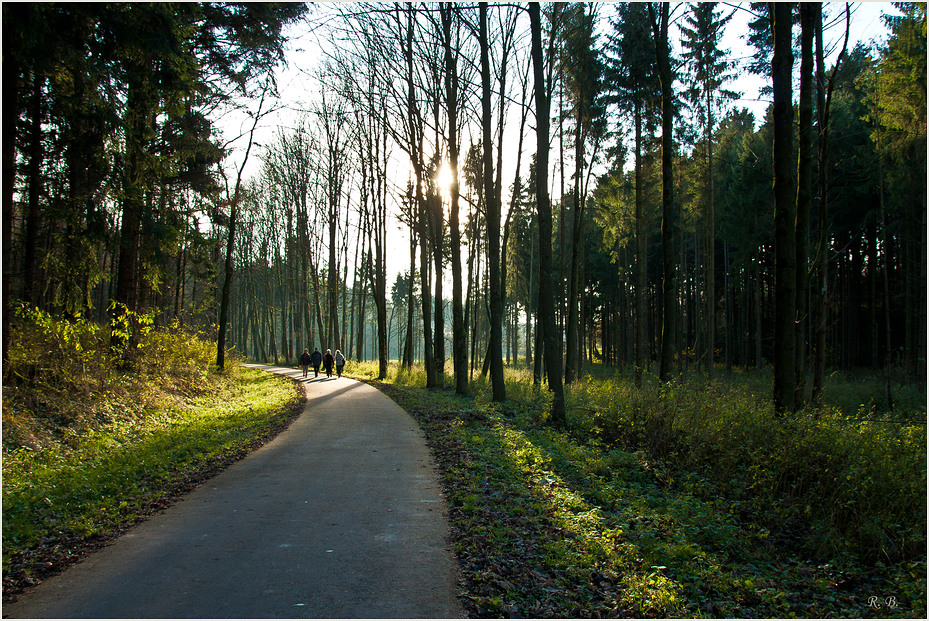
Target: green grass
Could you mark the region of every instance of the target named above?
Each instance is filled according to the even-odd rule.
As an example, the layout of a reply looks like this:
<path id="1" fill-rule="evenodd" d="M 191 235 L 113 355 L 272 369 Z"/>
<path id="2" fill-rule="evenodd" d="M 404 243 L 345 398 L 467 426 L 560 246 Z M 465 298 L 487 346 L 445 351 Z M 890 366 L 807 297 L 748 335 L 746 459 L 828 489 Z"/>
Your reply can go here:
<path id="1" fill-rule="evenodd" d="M 2 521 L 4 590 L 6 596 L 75 561 L 84 552 L 174 501 L 177 497 L 267 440 L 290 423 L 304 397 L 301 387 L 288 379 L 238 366 L 234 359 L 222 373 L 210 368 L 213 345 L 202 338 L 173 329 L 148 332 L 141 340 L 137 356 L 128 366 L 104 355 L 88 355 L 79 374 L 72 368 L 42 368 L 37 352 L 50 348 L 75 350 L 80 342 L 73 329 L 69 341 L 57 338 L 65 329 L 47 325 L 16 340 L 11 355 L 10 382 L 4 387 Z M 82 339 L 108 341 L 96 327 L 76 325 Z"/>
<path id="2" fill-rule="evenodd" d="M 263 438 L 285 422 L 290 412 L 286 406 L 296 398 L 292 383 L 256 370 L 236 370 L 216 384 L 216 392 L 194 398 L 184 407 L 151 414 L 143 421 L 117 421 L 74 438 L 70 443 L 37 451 L 25 447 L 3 457 L 3 534 L 5 571 L 11 552 L 36 547 L 43 539 L 64 534 L 84 537 L 117 531 L 141 518 L 145 506 L 165 500 L 171 489 L 254 446 L 257 439 Z"/>
<path id="3" fill-rule="evenodd" d="M 490 404 L 485 382 L 471 382 L 472 398 L 421 388 L 422 369 L 402 373 L 392 366 L 387 383 L 378 385 L 420 421 L 442 469 L 456 549 L 468 587 L 467 605 L 473 616 L 800 617 L 922 617 L 925 612 L 925 428 L 860 421 L 833 408 L 818 415 L 808 412 L 786 421 L 773 415 L 766 396 L 756 396 L 758 381 L 683 382 L 662 388 L 653 379 L 639 390 L 621 377 L 580 382 L 568 390 L 569 428 L 559 431 L 548 426 L 548 393 L 536 390 L 525 372 L 508 369 L 507 404 Z M 356 364 L 352 372 L 364 377 L 368 368 Z"/>

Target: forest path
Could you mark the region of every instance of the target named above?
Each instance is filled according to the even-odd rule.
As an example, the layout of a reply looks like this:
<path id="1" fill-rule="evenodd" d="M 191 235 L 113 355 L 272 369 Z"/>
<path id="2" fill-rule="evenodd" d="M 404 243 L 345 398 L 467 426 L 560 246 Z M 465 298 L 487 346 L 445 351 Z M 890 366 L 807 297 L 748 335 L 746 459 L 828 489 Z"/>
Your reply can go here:
<path id="1" fill-rule="evenodd" d="M 172 507 L 133 528 L 104 549 L 3 607 L 3 617 L 67 618 L 463 618 L 464 612 L 457 599 L 456 561 L 448 546 L 444 502 L 424 439 L 416 422 L 393 402 L 370 386 L 345 378 L 303 378 L 300 370 L 249 364 L 303 381 L 308 397 L 307 406 L 291 426 L 266 445 L 203 484 Z"/>

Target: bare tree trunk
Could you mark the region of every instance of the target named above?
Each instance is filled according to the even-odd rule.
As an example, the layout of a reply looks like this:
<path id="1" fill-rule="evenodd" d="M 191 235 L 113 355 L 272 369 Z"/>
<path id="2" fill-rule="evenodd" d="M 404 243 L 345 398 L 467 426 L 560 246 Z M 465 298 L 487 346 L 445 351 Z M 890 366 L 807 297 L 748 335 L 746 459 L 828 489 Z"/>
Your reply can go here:
<path id="1" fill-rule="evenodd" d="M 330 348 L 340 348 L 338 317 L 336 249 L 336 235 L 338 227 L 338 199 L 330 195 L 329 216 L 329 259 L 327 269 L 327 302 L 328 306 L 327 321 L 327 334 Z"/>
<path id="2" fill-rule="evenodd" d="M 501 289 L 500 266 L 500 200 L 493 181 L 494 175 L 491 146 L 491 84 L 487 19 L 487 4 L 481 4 L 479 8 L 480 22 L 479 42 L 480 46 L 482 91 L 483 161 L 485 201 L 487 220 L 490 299 L 491 330 L 489 351 L 493 398 L 494 402 L 501 402 L 506 400 L 503 369 L 502 347 L 503 298 Z"/>
<path id="3" fill-rule="evenodd" d="M 796 207 L 793 189 L 792 124 L 793 117 L 791 76 L 793 63 L 791 44 L 791 19 L 792 5 L 788 3 L 769 3 L 774 41 L 774 54 L 772 64 L 774 142 L 773 146 L 774 168 L 775 229 L 775 327 L 774 360 L 774 407 L 780 412 L 793 412 L 795 408 L 796 364 L 794 327 L 796 307 Z"/>
<path id="4" fill-rule="evenodd" d="M 444 336 L 445 319 L 444 314 L 443 272 L 444 227 L 443 200 L 437 191 L 434 195 L 427 196 L 427 209 L 431 226 L 432 252 L 435 289 L 433 299 L 434 308 L 433 323 L 433 351 L 435 370 L 435 387 L 444 388 L 445 353 Z"/>
<path id="5" fill-rule="evenodd" d="M 573 192 L 573 209 L 571 247 L 571 259 L 568 272 L 569 276 L 567 304 L 566 339 L 565 384 L 571 384 L 575 380 L 579 364 L 578 346 L 580 329 L 579 322 L 579 296 L 581 230 L 583 226 L 583 208 L 581 190 L 581 182 L 583 162 L 583 145 L 581 105 L 578 103 L 577 130 L 575 140 L 575 160 L 576 164 L 575 181 Z"/>
<path id="6" fill-rule="evenodd" d="M 656 51 L 656 58 L 662 98 L 662 210 L 663 314 L 659 378 L 663 383 L 670 380 L 674 360 L 677 325 L 677 293 L 674 245 L 675 212 L 673 197 L 673 126 L 674 110 L 672 76 L 668 32 L 670 19 L 668 3 L 659 6 L 660 16 L 655 16 L 655 9 L 649 4 L 653 28 Z"/>
<path id="7" fill-rule="evenodd" d="M 265 85 L 249 135 L 249 142 L 237 175 L 233 193 L 229 198 L 230 202 L 230 213 L 225 262 L 225 275 L 222 293 L 219 320 L 217 344 L 217 368 L 224 369 L 227 323 L 230 296 L 234 274 L 234 253 L 236 226 L 243 173 L 248 160 L 251 149 L 254 143 L 254 136 L 258 123 L 262 117 L 262 108 L 270 87 L 270 76 Z"/>
<path id="8" fill-rule="evenodd" d="M 537 129 L 536 189 L 538 214 L 540 268 L 539 277 L 539 312 L 542 323 L 540 327 L 545 342 L 544 353 L 549 389 L 553 392 L 552 419 L 555 425 L 562 426 L 566 424 L 565 402 L 561 374 L 561 349 L 555 323 L 554 301 L 552 275 L 552 254 L 551 249 L 552 233 L 551 208 L 548 192 L 550 100 L 546 84 L 541 40 L 542 30 L 539 3 L 531 3 L 528 8 L 531 26 L 531 51 L 534 75 Z"/>
<path id="9" fill-rule="evenodd" d="M 420 242 L 420 277 L 424 346 L 424 361 L 427 377 L 427 387 L 432 388 L 436 386 L 436 380 L 435 373 L 431 308 L 431 299 L 430 268 L 428 246 L 425 221 L 428 216 L 426 212 L 425 201 L 421 194 L 421 190 L 417 190 L 419 210 L 418 219 L 418 235 Z M 422 182 L 418 175 L 417 180 L 417 186 L 421 187 Z"/>
<path id="10" fill-rule="evenodd" d="M 798 112 L 798 163 L 796 209 L 796 311 L 795 331 L 796 383 L 794 400 L 796 409 L 802 408 L 805 401 L 806 375 L 806 331 L 809 324 L 808 317 L 807 297 L 809 266 L 809 226 L 812 196 L 812 137 L 813 115 L 813 75 L 814 67 L 813 48 L 814 26 L 813 3 L 800 3 L 801 43 L 800 86 Z"/>
<path id="11" fill-rule="evenodd" d="M 708 175 L 709 197 L 707 208 L 706 221 L 707 254 L 706 263 L 706 271 L 707 315 L 706 320 L 707 332 L 706 336 L 708 351 L 706 366 L 708 380 L 713 381 L 715 372 L 716 314 L 715 268 L 715 191 L 713 161 L 713 128 L 714 124 L 712 111 L 711 90 L 707 88 L 707 102 L 708 134 L 707 138 L 708 160 Z"/>
<path id="12" fill-rule="evenodd" d="M 427 225 L 427 205 L 422 192 L 423 186 L 424 167 L 422 149 L 422 120 L 419 113 L 415 90 L 413 55 L 413 45 L 416 10 L 412 5 L 407 5 L 408 22 L 404 49 L 407 73 L 407 112 L 410 119 L 409 152 L 414 173 L 416 186 L 414 190 L 417 233 L 420 243 L 420 268 L 422 317 L 424 329 L 424 343 L 423 354 L 426 373 L 426 385 L 430 389 L 436 385 L 433 344 L 431 326 L 431 291 L 426 229 Z"/>
<path id="13" fill-rule="evenodd" d="M 822 6 L 817 4 L 814 8 L 817 78 L 817 105 L 819 138 L 818 145 L 818 185 L 819 191 L 818 204 L 819 236 L 817 246 L 813 304 L 813 315 L 815 322 L 813 329 L 814 351 L 812 400 L 817 406 L 822 404 L 822 396 L 825 378 L 828 282 L 829 257 L 828 252 L 828 198 L 827 194 L 829 117 L 832 91 L 837 69 L 846 52 L 850 31 L 850 7 L 846 4 L 846 32 L 843 47 L 827 86 L 825 82 L 825 68 L 823 42 Z"/>
<path id="14" fill-rule="evenodd" d="M 443 3 L 441 13 L 443 40 L 445 59 L 445 100 L 448 119 L 448 148 L 451 183 L 449 187 L 450 199 L 449 225 L 451 238 L 452 285 L 453 291 L 453 365 L 456 393 L 464 395 L 468 393 L 467 357 L 467 330 L 464 322 L 462 292 L 461 237 L 459 217 L 460 202 L 459 169 L 458 103 L 459 95 L 457 49 L 453 49 L 452 34 L 452 23 L 456 15 L 453 3 Z"/>
<path id="15" fill-rule="evenodd" d="M 636 232 L 635 285 L 635 383 L 637 387 L 641 386 L 648 353 L 647 268 L 647 240 L 644 199 L 644 181 L 642 157 L 642 114 L 640 101 L 635 102 L 635 228 Z"/>
<path id="16" fill-rule="evenodd" d="M 35 304 L 36 276 L 35 272 L 36 256 L 36 245 L 39 221 L 39 198 L 41 182 L 41 166 L 43 155 L 41 139 L 42 131 L 42 83 L 45 79 L 40 77 L 33 71 L 33 89 L 30 105 L 29 158 L 28 175 L 29 179 L 27 207 L 25 217 L 25 231 L 23 247 L 23 300 L 29 304 Z M 76 168 L 76 162 L 69 162 L 71 171 Z"/>
<path id="17" fill-rule="evenodd" d="M 2 334 L 3 341 L 2 360 L 7 363 L 13 314 L 10 304 L 12 290 L 11 279 L 13 244 L 14 197 L 16 181 L 16 122 L 19 116 L 20 76 L 22 67 L 17 54 L 4 54 L 2 65 L 3 84 L 2 101 L 3 130 L 2 134 L 3 164 L 3 225 L 2 295 L 0 301 L 3 319 Z M 23 5 L 11 10 L 4 21 L 4 34 L 9 34 L 13 15 L 17 14 Z"/>

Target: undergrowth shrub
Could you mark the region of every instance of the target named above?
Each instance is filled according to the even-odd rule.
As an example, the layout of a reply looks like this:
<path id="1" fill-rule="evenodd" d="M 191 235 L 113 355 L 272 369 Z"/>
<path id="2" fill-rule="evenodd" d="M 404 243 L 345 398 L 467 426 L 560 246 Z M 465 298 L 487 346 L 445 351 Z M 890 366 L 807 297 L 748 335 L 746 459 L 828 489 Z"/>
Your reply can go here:
<path id="1" fill-rule="evenodd" d="M 105 371 L 114 358 L 109 349 L 104 346 L 104 338 L 109 337 L 100 326 L 79 316 L 72 320 L 58 320 L 47 312 L 34 308 L 21 306 L 15 310 L 19 323 L 12 334 L 8 361 L 4 368 L 4 385 L 32 385 L 52 388 L 84 384 L 89 380 L 101 380 L 100 372 Z"/>
<path id="2" fill-rule="evenodd" d="M 19 319 L 11 335 L 8 362 L 4 365 L 3 412 L 3 451 L 25 446 L 35 449 L 60 441 L 66 441 L 72 435 L 120 420 L 138 419 L 160 406 L 171 406 L 211 389 L 215 347 L 200 334 L 186 333 L 175 324 L 164 328 L 153 328 L 150 321 L 140 319 L 134 339 L 135 346 L 125 351 L 111 347 L 111 329 L 78 317 L 67 319 L 56 318 L 43 310 L 22 306 L 16 310 Z"/>
<path id="3" fill-rule="evenodd" d="M 653 382 L 636 389 L 630 381 L 582 381 L 571 387 L 569 402 L 572 423 L 576 429 L 612 446 L 643 450 L 673 467 L 705 475 L 729 497 L 746 502 L 750 510 L 775 527 L 802 534 L 805 545 L 821 556 L 853 554 L 868 562 L 924 558 L 926 539 L 926 426 L 851 419 L 834 407 L 782 416 L 775 413 L 769 399 L 737 384 L 717 382 L 712 384 L 676 382 L 661 387 Z"/>
<path id="4" fill-rule="evenodd" d="M 834 372 L 824 386 L 825 402 L 846 413 L 860 419 L 871 419 L 919 422 L 925 421 L 926 407 L 926 384 L 904 382 L 905 373 L 902 369 L 894 368 L 882 374 L 870 370 L 857 372 Z"/>
<path id="5" fill-rule="evenodd" d="M 165 329 L 152 331 L 144 341 L 139 344 L 136 354 L 138 371 L 147 377 L 171 381 L 174 389 L 184 393 L 197 394 L 202 390 L 208 369 L 214 368 L 216 356 L 215 346 L 201 333 L 191 333 L 180 330 L 176 323 Z"/>

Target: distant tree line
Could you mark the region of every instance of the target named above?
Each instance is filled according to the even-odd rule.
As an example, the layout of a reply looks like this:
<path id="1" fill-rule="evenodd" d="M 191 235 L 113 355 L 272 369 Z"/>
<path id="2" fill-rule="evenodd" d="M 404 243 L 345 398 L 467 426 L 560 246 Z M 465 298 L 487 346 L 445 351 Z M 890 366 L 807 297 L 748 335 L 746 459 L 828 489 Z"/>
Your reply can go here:
<path id="1" fill-rule="evenodd" d="M 555 421 L 564 416 L 560 389 L 596 362 L 628 370 L 639 381 L 651 368 L 664 380 L 689 369 L 713 375 L 737 367 L 774 366 L 774 404 L 785 412 L 819 400 L 827 368 L 897 368 L 911 380 L 925 381 L 926 204 L 925 3 L 897 3 L 887 44 L 875 50 L 835 37 L 840 55 L 827 67 L 824 20 L 845 33 L 847 6 L 780 2 L 738 6 L 752 13 L 753 70 L 769 79 L 772 102 L 763 120 L 731 104 L 738 95 L 729 90 L 737 66 L 720 42 L 734 8 L 714 3 L 528 4 L 360 3 L 315 8 L 313 16 L 329 34 L 313 104 L 295 127 L 279 128 L 271 143 L 255 147 L 262 169 L 250 180 L 219 175 L 222 149 L 211 137 L 212 112 L 235 94 L 270 97 L 267 72 L 281 54 L 281 27 L 303 15 L 302 5 L 4 5 L 4 72 L 17 86 L 5 95 L 4 176 L 4 317 L 15 301 L 112 320 L 124 308 L 216 331 L 220 354 L 228 344 L 254 359 L 293 362 L 305 346 L 342 349 L 352 359 L 377 359 L 385 376 L 389 359 L 424 362 L 429 386 L 441 387 L 448 372 L 462 394 L 474 372 L 490 375 L 496 400 L 505 400 L 504 363 L 526 365 L 556 393 Z M 390 230 L 398 220 L 410 246 L 397 248 Z M 408 267 L 389 283 L 387 261 Z"/>

